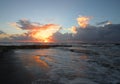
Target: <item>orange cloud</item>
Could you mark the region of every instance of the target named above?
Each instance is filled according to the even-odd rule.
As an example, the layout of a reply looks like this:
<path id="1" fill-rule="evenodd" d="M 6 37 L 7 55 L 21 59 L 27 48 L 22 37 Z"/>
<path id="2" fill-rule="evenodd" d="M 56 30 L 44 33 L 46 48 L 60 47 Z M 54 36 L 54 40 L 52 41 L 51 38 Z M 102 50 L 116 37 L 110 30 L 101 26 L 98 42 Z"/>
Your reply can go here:
<path id="1" fill-rule="evenodd" d="M 74 34 L 78 33 L 77 32 L 77 28 L 75 26 L 71 26 L 73 27 L 69 30 Z"/>
<path id="2" fill-rule="evenodd" d="M 6 34 L 0 34 L 0 38 L 7 38 L 11 35 Z"/>
<path id="3" fill-rule="evenodd" d="M 90 19 L 91 19 L 91 17 L 85 16 L 81 16 L 77 18 L 77 21 L 81 28 L 86 28 L 88 24 Z"/>
<path id="4" fill-rule="evenodd" d="M 50 42 L 51 40 L 50 39 L 55 32 L 59 31 L 60 27 L 59 25 L 53 24 L 48 24 L 44 25 L 40 27 L 38 28 L 40 29 L 35 30 L 30 33 L 31 36 L 39 41 L 46 42 Z"/>

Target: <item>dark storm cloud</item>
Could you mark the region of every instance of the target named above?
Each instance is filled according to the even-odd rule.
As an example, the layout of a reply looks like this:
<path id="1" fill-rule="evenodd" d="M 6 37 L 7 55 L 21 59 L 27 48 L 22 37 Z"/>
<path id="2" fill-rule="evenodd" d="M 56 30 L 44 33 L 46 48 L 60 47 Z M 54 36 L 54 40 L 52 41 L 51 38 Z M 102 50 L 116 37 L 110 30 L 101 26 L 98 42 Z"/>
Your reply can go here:
<path id="1" fill-rule="evenodd" d="M 11 25 L 16 27 L 18 29 L 27 30 L 31 30 L 40 28 L 42 25 L 41 24 L 36 22 L 32 22 L 27 19 L 20 19 L 18 22 L 10 23 Z"/>
<path id="2" fill-rule="evenodd" d="M 120 36 L 119 38 L 120 34 L 120 24 L 113 24 L 109 25 L 105 25 L 107 26 L 101 28 L 100 31 L 100 38 L 101 36 L 100 40 L 107 41 L 120 41 Z"/>
<path id="3" fill-rule="evenodd" d="M 66 33 L 62 34 L 61 32 L 56 32 L 56 33 L 52 35 L 54 36 L 52 36 L 54 41 L 57 42 L 62 42 L 71 41 L 73 37 L 72 38 L 72 33 Z"/>
<path id="4" fill-rule="evenodd" d="M 109 20 L 97 23 L 97 25 L 99 25 L 104 24 L 108 22 L 108 21 Z"/>
<path id="5" fill-rule="evenodd" d="M 90 41 L 95 42 L 99 41 L 114 42 L 118 42 L 119 41 L 120 43 L 120 24 L 109 24 L 111 25 L 107 25 L 103 27 L 89 26 L 86 28 L 85 29 L 81 28 L 78 27 L 77 30 L 77 34 L 71 35 L 73 34 L 69 33 L 62 34 L 59 32 L 58 31 L 55 35 L 54 33 L 54 39 L 58 40 L 59 42 L 59 40 L 62 41 L 60 40 L 65 41 L 85 41 L 83 42 L 87 41 L 85 42 Z"/>

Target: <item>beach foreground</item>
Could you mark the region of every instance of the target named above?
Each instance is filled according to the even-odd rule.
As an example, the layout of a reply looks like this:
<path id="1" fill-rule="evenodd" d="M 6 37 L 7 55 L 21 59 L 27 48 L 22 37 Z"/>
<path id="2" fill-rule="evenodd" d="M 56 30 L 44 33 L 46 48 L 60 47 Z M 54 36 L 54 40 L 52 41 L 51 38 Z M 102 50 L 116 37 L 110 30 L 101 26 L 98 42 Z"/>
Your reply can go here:
<path id="1" fill-rule="evenodd" d="M 12 49 L 8 48 L 0 49 L 0 84 L 120 84 L 120 55 L 120 45 L 112 44 L 85 44 L 75 44 L 71 46 L 56 46 L 40 48 L 33 49 L 28 47 L 23 49 L 24 48 L 14 48 Z"/>

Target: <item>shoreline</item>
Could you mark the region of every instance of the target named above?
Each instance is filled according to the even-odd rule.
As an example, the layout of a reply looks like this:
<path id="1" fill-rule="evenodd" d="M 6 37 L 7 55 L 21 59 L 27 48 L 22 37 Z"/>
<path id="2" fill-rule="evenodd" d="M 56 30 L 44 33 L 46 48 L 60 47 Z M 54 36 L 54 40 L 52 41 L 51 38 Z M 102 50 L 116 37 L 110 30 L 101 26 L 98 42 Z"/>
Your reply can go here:
<path id="1" fill-rule="evenodd" d="M 42 49 L 46 48 L 59 47 L 72 47 L 72 45 L 61 45 L 57 44 L 59 45 L 0 45 L 0 49 Z"/>

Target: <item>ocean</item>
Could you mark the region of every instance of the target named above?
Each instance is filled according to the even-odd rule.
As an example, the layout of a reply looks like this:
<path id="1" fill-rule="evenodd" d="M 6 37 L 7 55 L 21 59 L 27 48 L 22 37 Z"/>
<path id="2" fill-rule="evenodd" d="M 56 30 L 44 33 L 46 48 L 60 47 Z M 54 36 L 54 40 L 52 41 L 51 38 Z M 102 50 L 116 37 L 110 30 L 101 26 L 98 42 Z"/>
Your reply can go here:
<path id="1" fill-rule="evenodd" d="M 111 44 L 105 43 L 78 43 L 74 44 L 70 43 L 69 45 L 73 45 L 70 47 L 54 47 L 46 49 L 14 49 L 0 56 L 4 56 L 4 59 L 1 60 L 1 66 L 5 66 L 4 67 L 0 67 L 0 69 L 3 69 L 0 73 L 4 72 L 4 74 L 0 75 L 0 79 L 2 76 L 4 81 L 0 82 L 2 84 L 20 84 L 18 83 L 25 84 L 120 84 L 120 46 L 119 44 L 109 43 Z M 1 43 L 1 45 L 26 45 L 26 43 Z M 41 45 L 43 44 L 35 43 L 28 43 L 27 45 Z M 10 81 L 9 82 L 9 83 L 5 81 L 6 80 Z M 11 66 L 13 67 L 9 67 L 8 64 Z M 6 72 L 9 71 L 7 75 Z M 52 44 L 48 44 L 46 45 L 50 45 Z M 8 61 L 11 60 L 13 61 Z M 6 67 L 8 68 L 3 68 Z"/>

